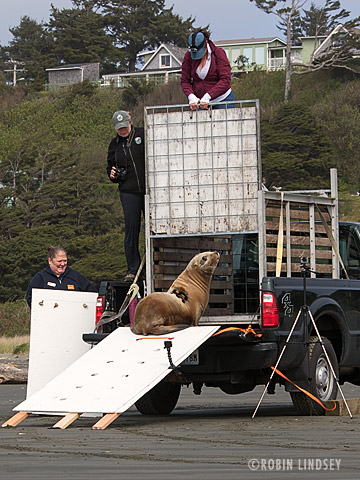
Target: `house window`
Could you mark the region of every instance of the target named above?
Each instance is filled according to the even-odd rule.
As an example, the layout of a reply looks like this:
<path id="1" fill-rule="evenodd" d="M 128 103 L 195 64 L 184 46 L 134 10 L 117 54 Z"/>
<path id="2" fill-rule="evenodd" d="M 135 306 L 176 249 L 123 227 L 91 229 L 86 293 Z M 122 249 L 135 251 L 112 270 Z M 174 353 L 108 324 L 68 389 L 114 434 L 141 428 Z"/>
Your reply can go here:
<path id="1" fill-rule="evenodd" d="M 258 65 L 264 65 L 265 63 L 265 52 L 264 47 L 255 47 L 255 63 Z"/>
<path id="2" fill-rule="evenodd" d="M 240 50 L 239 48 L 235 48 L 231 50 L 231 52 L 232 64 L 235 65 L 236 60 L 239 58 L 240 54 Z"/>
<path id="3" fill-rule="evenodd" d="M 168 54 L 160 55 L 160 67 L 163 68 L 170 67 L 170 55 Z"/>
<path id="4" fill-rule="evenodd" d="M 243 50 L 243 56 L 247 58 L 250 65 L 253 61 L 253 51 L 252 47 L 245 47 Z"/>

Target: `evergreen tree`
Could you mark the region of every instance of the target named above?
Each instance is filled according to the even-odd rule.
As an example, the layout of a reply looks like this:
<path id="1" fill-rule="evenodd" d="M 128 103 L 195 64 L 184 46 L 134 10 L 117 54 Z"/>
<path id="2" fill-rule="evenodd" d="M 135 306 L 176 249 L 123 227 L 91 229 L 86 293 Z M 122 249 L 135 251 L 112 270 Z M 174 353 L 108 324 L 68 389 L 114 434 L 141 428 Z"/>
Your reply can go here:
<path id="1" fill-rule="evenodd" d="M 281 187 L 285 190 L 298 188 L 307 189 L 326 187 L 328 183 L 328 170 L 333 166 L 331 160 L 331 150 L 314 117 L 308 107 L 304 105 L 289 103 L 277 108 L 269 120 L 263 121 L 261 127 L 261 143 L 263 172 L 265 183 L 269 189 L 273 186 Z"/>
<path id="2" fill-rule="evenodd" d="M 79 8 L 71 9 L 58 9 L 53 6 L 51 12 L 50 19 L 47 25 L 48 30 L 52 33 L 54 41 L 53 49 L 58 62 L 70 64 L 75 63 L 87 63 L 100 62 L 102 70 L 105 72 L 114 71 L 116 63 L 121 62 L 121 56 L 119 50 L 113 45 L 110 37 L 106 34 L 105 27 L 105 20 L 103 16 L 92 9 L 94 6 L 94 2 L 72 2 L 78 5 Z"/>
<path id="3" fill-rule="evenodd" d="M 304 9 L 299 22 L 301 29 L 301 36 L 312 36 L 317 37 L 323 35 L 327 35 L 340 23 L 345 19 L 349 17 L 350 12 L 343 9 L 341 9 L 340 1 L 334 0 L 326 0 L 323 7 L 318 7 L 312 2 L 309 10 Z M 338 13 L 337 10 L 341 10 Z"/>
<path id="4" fill-rule="evenodd" d="M 43 24 L 31 19 L 27 16 L 22 17 L 18 27 L 10 28 L 10 31 L 14 37 L 7 47 L 2 47 L 2 54 L 3 58 L 11 59 L 23 62 L 25 70 L 21 75 L 36 88 L 42 88 L 47 76 L 45 69 L 53 66 L 56 61 L 52 47 L 52 37 L 44 28 Z"/>
<path id="5" fill-rule="evenodd" d="M 163 42 L 174 44 L 181 46 L 185 46 L 189 34 L 193 27 L 192 26 L 195 20 L 190 17 L 185 20 L 173 13 L 173 8 L 165 9 L 165 0 L 109 0 L 104 3 L 103 11 L 105 15 L 108 30 L 115 44 L 120 47 L 123 54 L 126 59 L 128 71 L 134 71 L 138 54 L 141 50 L 156 48 Z"/>

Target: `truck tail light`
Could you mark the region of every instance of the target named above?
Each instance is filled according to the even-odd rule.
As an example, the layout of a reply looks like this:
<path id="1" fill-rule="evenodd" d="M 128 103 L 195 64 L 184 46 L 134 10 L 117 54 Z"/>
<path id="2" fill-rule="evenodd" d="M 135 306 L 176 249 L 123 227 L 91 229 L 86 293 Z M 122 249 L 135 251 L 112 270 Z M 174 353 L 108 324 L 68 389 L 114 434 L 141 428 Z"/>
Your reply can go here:
<path id="1" fill-rule="evenodd" d="M 96 308 L 96 318 L 95 325 L 97 325 L 105 309 L 105 296 L 103 295 L 97 297 Z"/>
<path id="2" fill-rule="evenodd" d="M 270 292 L 262 292 L 262 328 L 273 328 L 278 327 L 279 323 L 279 318 L 277 302 L 274 294 Z"/>

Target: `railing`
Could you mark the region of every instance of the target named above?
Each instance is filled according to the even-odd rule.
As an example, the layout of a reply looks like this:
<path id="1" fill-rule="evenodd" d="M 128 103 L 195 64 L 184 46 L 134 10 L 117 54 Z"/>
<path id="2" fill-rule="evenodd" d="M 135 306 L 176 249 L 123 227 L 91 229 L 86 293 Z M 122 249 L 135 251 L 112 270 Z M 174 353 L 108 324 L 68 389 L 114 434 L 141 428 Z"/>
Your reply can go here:
<path id="1" fill-rule="evenodd" d="M 268 70 L 272 71 L 285 69 L 286 63 L 286 58 L 284 57 L 280 57 L 278 58 L 269 58 L 268 61 Z M 291 55 L 291 59 L 292 61 L 296 61 L 298 63 L 302 63 L 302 58 L 296 55 Z"/>

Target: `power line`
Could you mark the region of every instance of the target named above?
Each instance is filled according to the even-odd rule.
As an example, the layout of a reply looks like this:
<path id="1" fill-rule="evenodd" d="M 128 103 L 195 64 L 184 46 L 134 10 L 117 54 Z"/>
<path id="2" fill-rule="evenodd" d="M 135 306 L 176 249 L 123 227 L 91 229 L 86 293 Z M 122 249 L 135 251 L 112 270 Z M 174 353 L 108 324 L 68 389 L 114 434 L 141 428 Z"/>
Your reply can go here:
<path id="1" fill-rule="evenodd" d="M 17 74 L 26 71 L 26 69 L 22 68 L 17 68 L 18 66 L 23 65 L 24 65 L 24 62 L 20 62 L 15 60 L 8 60 L 4 62 L 12 65 L 13 67 L 13 69 L 9 70 L 5 70 L 3 71 L 13 73 L 13 86 L 15 86 L 17 82 Z"/>

